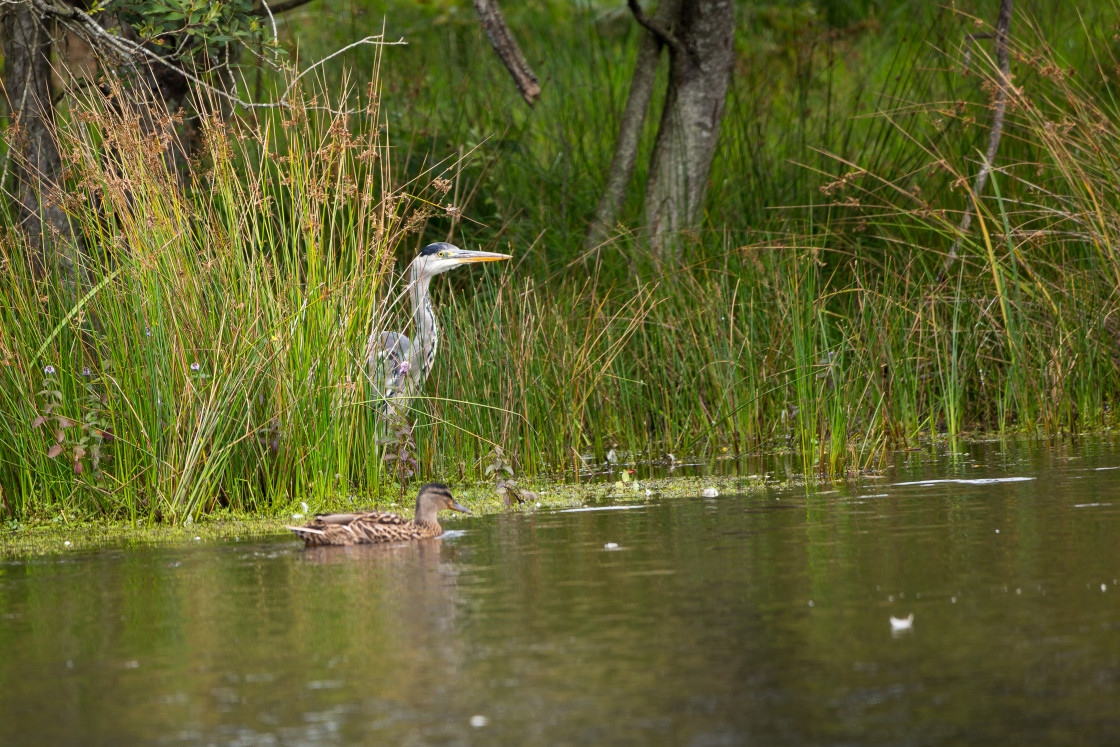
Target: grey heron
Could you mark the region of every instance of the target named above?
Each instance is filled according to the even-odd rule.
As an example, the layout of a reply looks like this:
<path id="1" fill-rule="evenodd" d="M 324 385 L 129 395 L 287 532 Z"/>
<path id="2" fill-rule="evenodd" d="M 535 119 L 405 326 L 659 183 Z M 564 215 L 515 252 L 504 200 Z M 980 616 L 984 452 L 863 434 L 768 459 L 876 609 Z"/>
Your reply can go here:
<path id="1" fill-rule="evenodd" d="M 378 384 L 389 411 L 393 411 L 391 400 L 407 399 L 417 395 L 430 373 L 440 341 L 440 332 L 430 295 L 430 283 L 433 277 L 462 265 L 510 259 L 510 255 L 489 252 L 465 250 L 443 241 L 425 246 L 411 264 L 408 292 L 413 308 L 413 339 L 397 332 L 373 332 L 367 341 L 366 360 L 370 375 Z"/>

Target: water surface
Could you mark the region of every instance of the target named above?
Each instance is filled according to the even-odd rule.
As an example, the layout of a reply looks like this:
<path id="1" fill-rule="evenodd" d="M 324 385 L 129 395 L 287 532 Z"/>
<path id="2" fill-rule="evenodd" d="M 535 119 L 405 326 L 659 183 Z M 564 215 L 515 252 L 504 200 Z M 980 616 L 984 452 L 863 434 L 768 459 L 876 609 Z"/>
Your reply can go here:
<path id="1" fill-rule="evenodd" d="M 900 455 L 884 476 L 798 490 L 772 488 L 713 498 L 655 499 L 626 509 L 517 513 L 459 521 L 450 537 L 406 546 L 304 550 L 293 538 L 164 549 L 77 553 L 0 562 L 0 742 L 10 744 L 84 743 L 349 744 L 831 745 L 1120 744 L 1120 449 L 1105 443 L 1068 446 L 975 444 L 955 453 Z M 893 633 L 889 617 L 915 615 L 912 630 Z"/>

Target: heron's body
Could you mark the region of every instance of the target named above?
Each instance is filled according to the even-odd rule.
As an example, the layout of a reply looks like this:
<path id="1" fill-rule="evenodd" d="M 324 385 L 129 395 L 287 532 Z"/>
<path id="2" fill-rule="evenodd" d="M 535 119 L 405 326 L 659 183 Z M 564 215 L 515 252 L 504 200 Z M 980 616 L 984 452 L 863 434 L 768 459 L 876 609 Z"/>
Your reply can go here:
<path id="1" fill-rule="evenodd" d="M 301 527 L 286 527 L 305 541 L 305 546 L 347 545 L 410 541 L 441 536 L 443 530 L 437 520 L 438 510 L 448 509 L 467 513 L 471 512 L 455 501 L 447 487 L 439 483 L 428 483 L 421 488 L 418 495 L 416 512 L 413 520 L 406 520 L 397 513 L 376 511 L 342 514 L 319 515 L 311 522 Z"/>
<path id="2" fill-rule="evenodd" d="M 430 285 L 432 277 L 465 264 L 509 259 L 509 255 L 465 250 L 443 242 L 427 245 L 411 264 L 408 292 L 413 310 L 412 327 L 415 336 L 411 339 L 400 333 L 373 331 L 367 345 L 367 363 L 372 377 L 379 382 L 381 395 L 389 406 L 417 395 L 432 370 L 440 339 L 440 332 L 430 294 Z M 376 371 L 380 363 L 382 371 Z"/>

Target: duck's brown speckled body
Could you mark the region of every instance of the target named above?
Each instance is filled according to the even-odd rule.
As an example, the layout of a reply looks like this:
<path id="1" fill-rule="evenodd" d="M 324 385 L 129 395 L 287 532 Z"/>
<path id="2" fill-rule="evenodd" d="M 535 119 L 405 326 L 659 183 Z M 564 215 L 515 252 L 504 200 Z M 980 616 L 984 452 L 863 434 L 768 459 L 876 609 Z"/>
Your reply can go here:
<path id="1" fill-rule="evenodd" d="M 318 515 L 313 521 L 301 527 L 286 527 L 304 540 L 306 546 L 346 545 L 409 541 L 440 536 L 444 532 L 436 519 L 440 510 L 447 509 L 468 513 L 469 509 L 456 502 L 446 485 L 439 483 L 427 483 L 420 489 L 414 520 L 406 520 L 397 513 L 377 511 L 343 514 Z"/>

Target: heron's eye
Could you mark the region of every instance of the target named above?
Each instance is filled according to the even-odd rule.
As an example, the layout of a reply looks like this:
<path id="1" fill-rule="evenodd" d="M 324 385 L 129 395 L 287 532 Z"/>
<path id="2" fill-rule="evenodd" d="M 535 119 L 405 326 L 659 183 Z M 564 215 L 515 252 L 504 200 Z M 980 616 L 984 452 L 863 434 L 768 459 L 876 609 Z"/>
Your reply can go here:
<path id="1" fill-rule="evenodd" d="M 446 258 L 447 254 L 447 250 L 442 250 L 437 253 L 438 257 L 442 258 Z"/>

